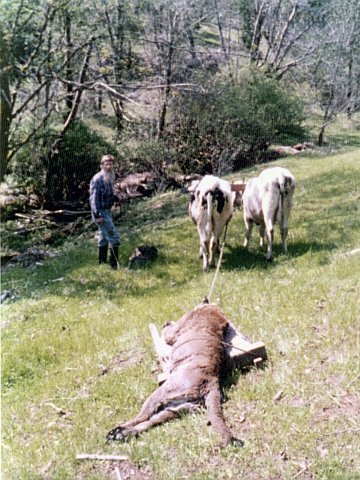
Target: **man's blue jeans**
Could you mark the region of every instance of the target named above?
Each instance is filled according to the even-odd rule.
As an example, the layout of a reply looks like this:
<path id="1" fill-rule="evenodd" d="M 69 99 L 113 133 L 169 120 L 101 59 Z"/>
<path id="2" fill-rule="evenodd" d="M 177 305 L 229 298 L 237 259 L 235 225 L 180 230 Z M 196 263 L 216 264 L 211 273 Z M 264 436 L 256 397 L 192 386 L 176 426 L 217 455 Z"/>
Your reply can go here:
<path id="1" fill-rule="evenodd" d="M 109 210 L 100 210 L 99 212 L 100 216 L 104 219 L 104 223 L 95 223 L 98 227 L 99 233 L 98 247 L 107 246 L 110 242 L 110 245 L 115 247 L 120 245 L 120 237 L 119 233 L 113 223 L 111 211 Z M 94 222 L 95 220 L 93 216 Z"/>

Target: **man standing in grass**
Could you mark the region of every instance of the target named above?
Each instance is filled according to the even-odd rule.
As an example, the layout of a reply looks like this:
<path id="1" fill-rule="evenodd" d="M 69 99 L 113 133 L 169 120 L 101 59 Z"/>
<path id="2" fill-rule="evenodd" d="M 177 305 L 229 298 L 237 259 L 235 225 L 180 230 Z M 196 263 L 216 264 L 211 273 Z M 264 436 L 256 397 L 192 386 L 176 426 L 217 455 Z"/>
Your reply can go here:
<path id="1" fill-rule="evenodd" d="M 91 180 L 90 185 L 90 204 L 93 221 L 97 224 L 99 230 L 98 251 L 98 258 L 99 264 L 107 262 L 108 245 L 110 245 L 110 266 L 115 269 L 118 267 L 118 250 L 120 243 L 120 236 L 113 223 L 111 209 L 115 200 L 113 186 L 115 178 L 114 167 L 114 162 L 115 158 L 111 155 L 103 155 L 100 163 L 101 169 Z"/>

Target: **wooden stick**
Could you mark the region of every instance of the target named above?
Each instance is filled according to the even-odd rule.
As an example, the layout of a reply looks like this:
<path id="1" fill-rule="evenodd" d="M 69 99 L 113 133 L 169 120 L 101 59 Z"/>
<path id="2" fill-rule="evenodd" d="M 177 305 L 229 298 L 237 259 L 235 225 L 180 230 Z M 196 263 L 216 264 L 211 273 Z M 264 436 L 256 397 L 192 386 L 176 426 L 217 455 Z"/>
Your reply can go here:
<path id="1" fill-rule="evenodd" d="M 165 358 L 170 354 L 171 350 L 171 346 L 167 345 L 165 342 L 160 336 L 158 332 L 157 327 L 153 324 L 149 324 L 149 327 L 152 338 L 154 344 L 155 350 L 157 354 L 161 359 Z"/>
<path id="2" fill-rule="evenodd" d="M 75 456 L 77 460 L 96 460 L 117 461 L 123 461 L 128 460 L 128 456 L 109 455 L 89 454 L 79 454 Z"/>
<path id="3" fill-rule="evenodd" d="M 122 480 L 122 477 L 120 471 L 118 467 L 115 467 L 115 472 L 117 480 Z"/>

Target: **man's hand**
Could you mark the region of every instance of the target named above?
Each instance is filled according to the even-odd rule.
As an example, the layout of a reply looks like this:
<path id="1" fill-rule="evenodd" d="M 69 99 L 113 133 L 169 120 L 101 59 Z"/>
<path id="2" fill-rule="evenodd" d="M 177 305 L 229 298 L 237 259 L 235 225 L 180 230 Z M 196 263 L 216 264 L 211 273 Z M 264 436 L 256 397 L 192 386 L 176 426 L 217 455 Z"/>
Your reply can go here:
<path id="1" fill-rule="evenodd" d="M 96 223 L 100 224 L 104 223 L 104 218 L 102 217 L 100 217 L 96 219 Z"/>

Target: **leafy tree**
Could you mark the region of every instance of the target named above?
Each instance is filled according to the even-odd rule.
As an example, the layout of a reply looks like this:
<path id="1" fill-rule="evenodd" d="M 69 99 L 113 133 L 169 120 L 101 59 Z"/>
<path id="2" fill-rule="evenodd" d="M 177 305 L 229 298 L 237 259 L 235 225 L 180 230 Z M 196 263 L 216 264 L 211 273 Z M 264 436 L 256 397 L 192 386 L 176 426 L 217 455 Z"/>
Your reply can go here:
<path id="1" fill-rule="evenodd" d="M 212 171 L 219 173 L 226 171 L 259 161 L 262 155 L 267 149 L 270 144 L 279 139 L 281 135 L 287 135 L 299 138 L 305 134 L 301 125 L 303 118 L 302 102 L 296 97 L 288 92 L 278 81 L 255 70 L 244 73 L 238 83 L 217 84 L 205 94 L 197 93 L 183 98 L 179 101 L 174 122 L 177 127 L 169 141 L 174 143 L 174 135 L 179 141 L 178 150 L 180 161 L 183 171 L 190 169 L 201 172 Z"/>

